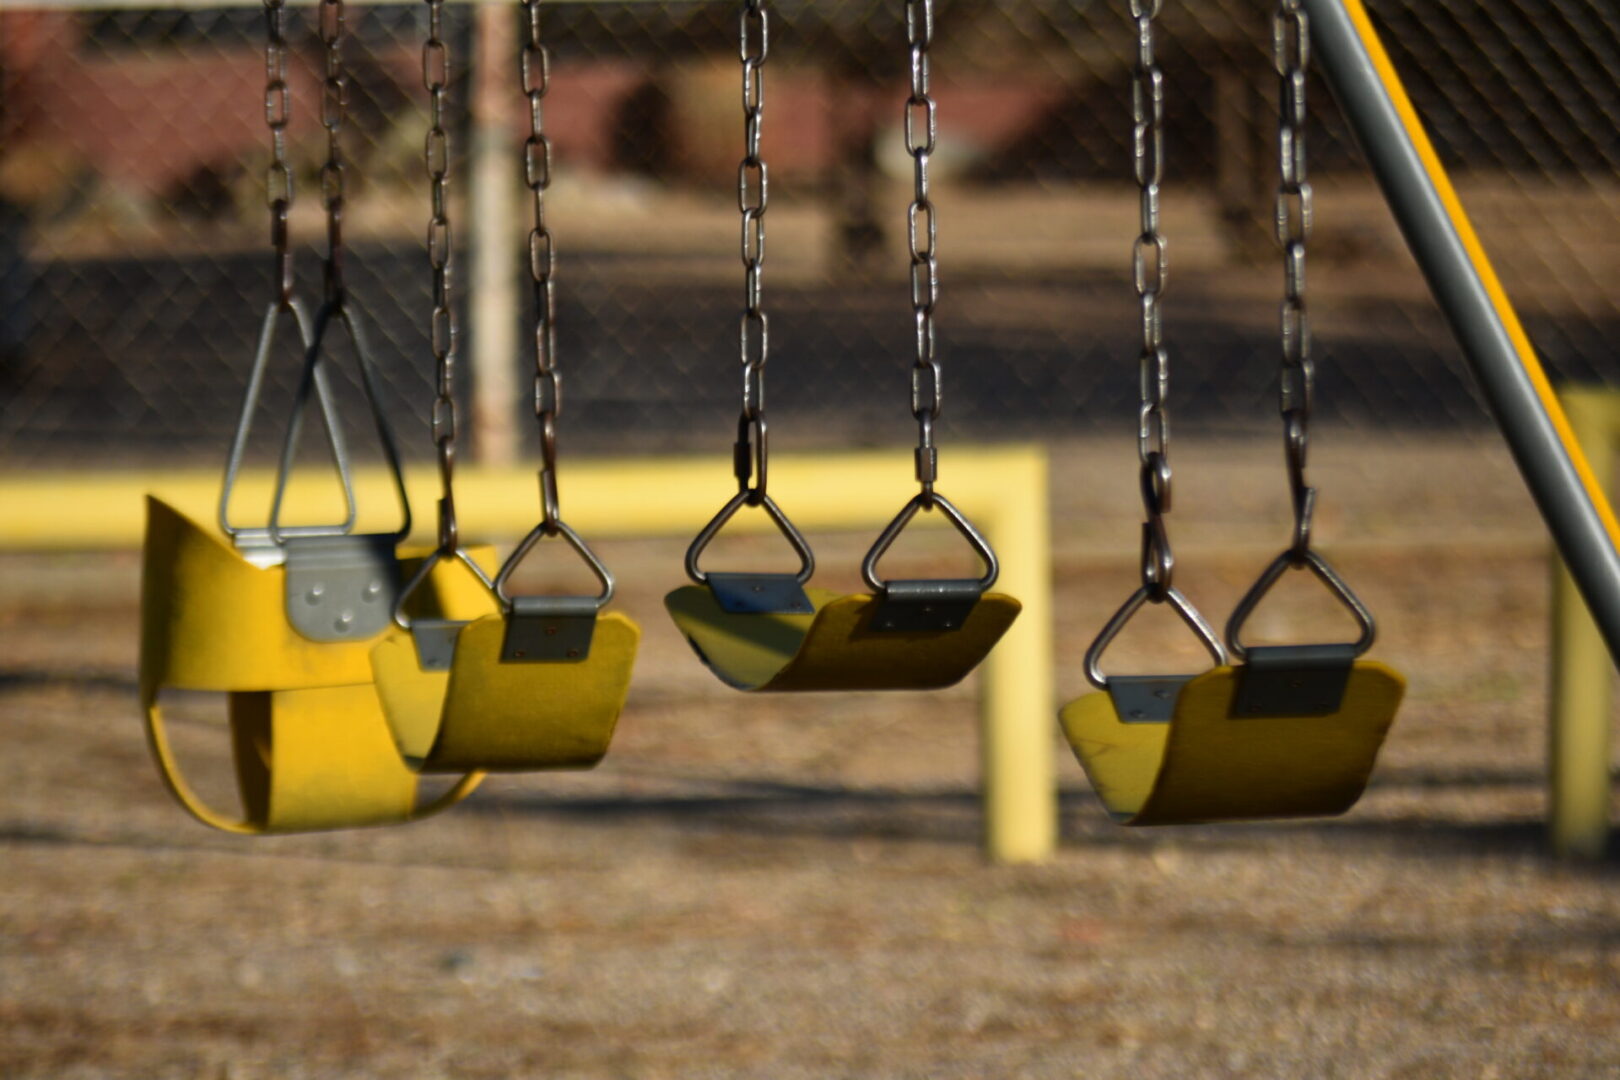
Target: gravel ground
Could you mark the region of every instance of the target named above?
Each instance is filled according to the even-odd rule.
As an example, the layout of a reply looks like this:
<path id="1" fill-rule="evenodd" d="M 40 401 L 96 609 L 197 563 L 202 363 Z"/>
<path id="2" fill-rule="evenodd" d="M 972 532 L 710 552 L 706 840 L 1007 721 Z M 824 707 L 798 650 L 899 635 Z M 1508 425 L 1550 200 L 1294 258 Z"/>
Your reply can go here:
<path id="1" fill-rule="evenodd" d="M 1059 756 L 1063 847 L 1047 866 L 986 867 L 978 850 L 973 684 L 935 695 L 743 696 L 720 687 L 693 660 L 658 606 L 679 575 L 680 542 L 601 543 L 646 634 L 631 705 L 610 759 L 592 774 L 497 779 L 455 813 L 408 828 L 244 841 L 196 827 L 166 799 L 146 758 L 134 702 L 137 556 L 0 556 L 0 715 L 10 748 L 0 771 L 0 1076 L 20 1078 L 497 1077 L 1612 1077 L 1620 1074 L 1620 862 L 1563 866 L 1546 857 L 1541 832 L 1546 649 L 1546 543 L 1505 455 L 1486 438 L 1382 441 L 1326 430 L 1315 463 L 1325 548 L 1382 618 L 1378 656 L 1408 672 L 1412 689 L 1366 799 L 1342 820 L 1137 831 L 1109 825 L 1065 747 Z M 1080 693 L 1079 657 L 1094 629 L 1132 586 L 1137 509 L 1128 443 L 1054 447 L 1060 696 Z M 1284 533 L 1285 493 L 1272 443 L 1182 441 L 1175 522 L 1182 585 L 1222 617 Z M 1196 664 L 1196 646 L 1145 623 L 1110 655 L 1115 666 Z M 228 761 L 220 727 L 199 719 L 177 733 L 188 762 L 226 792 Z M 1334 625 L 1315 596 L 1268 607 L 1260 637 Z M 850 586 L 864 537 L 826 537 L 827 584 Z"/>

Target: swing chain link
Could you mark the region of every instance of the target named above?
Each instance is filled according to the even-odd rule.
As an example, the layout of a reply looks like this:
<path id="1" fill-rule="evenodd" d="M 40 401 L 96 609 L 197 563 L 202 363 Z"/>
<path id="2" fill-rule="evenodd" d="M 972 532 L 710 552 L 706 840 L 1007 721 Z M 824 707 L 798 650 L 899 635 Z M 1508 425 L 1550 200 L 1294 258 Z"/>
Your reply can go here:
<path id="1" fill-rule="evenodd" d="M 562 522 L 562 511 L 557 502 L 557 416 L 562 410 L 562 374 L 557 369 L 557 296 L 551 273 L 557 269 L 557 247 L 546 221 L 546 191 L 551 185 L 551 139 L 546 134 L 545 98 L 551 86 L 551 52 L 539 33 L 539 0 L 523 0 L 523 13 L 528 19 L 528 36 L 518 63 L 524 96 L 528 98 L 528 138 L 523 141 L 523 177 L 535 205 L 535 225 L 528 234 L 528 273 L 535 289 L 535 418 L 539 425 L 539 523 L 545 536 L 556 536 Z"/>
<path id="2" fill-rule="evenodd" d="M 1162 0 L 1131 0 L 1131 15 L 1135 23 L 1137 51 L 1132 77 L 1133 157 L 1140 198 L 1140 232 L 1133 245 L 1133 281 L 1139 300 L 1142 345 L 1139 360 L 1139 411 L 1138 440 L 1141 492 L 1145 508 L 1141 569 L 1143 587 L 1149 600 L 1159 604 L 1171 595 L 1174 560 L 1164 516 L 1172 506 L 1172 473 L 1169 461 L 1170 430 L 1166 404 L 1169 382 L 1169 361 L 1163 343 L 1161 301 L 1167 282 L 1168 265 L 1166 241 L 1160 227 L 1160 194 L 1164 171 L 1164 75 L 1156 60 L 1153 22 L 1162 9 Z"/>
<path id="3" fill-rule="evenodd" d="M 450 154 L 448 134 L 445 125 L 445 100 L 450 79 L 449 51 L 443 37 L 443 0 L 428 0 L 429 28 L 422 55 L 424 85 L 429 95 L 429 125 L 423 150 L 431 188 L 431 214 L 427 232 L 427 248 L 433 275 L 433 305 L 430 328 L 430 341 L 437 371 L 437 392 L 431 412 L 431 433 L 436 446 L 442 491 L 439 503 L 438 550 L 447 555 L 457 551 L 459 540 L 453 493 L 453 479 L 458 422 L 454 392 L 457 334 L 452 292 L 452 238 L 449 212 Z"/>
<path id="4" fill-rule="evenodd" d="M 934 31 L 934 0 L 906 0 L 905 12 L 909 51 L 910 92 L 905 104 L 904 121 L 905 144 L 914 164 L 914 198 L 908 209 L 908 233 L 911 297 L 914 317 L 915 359 L 911 376 L 911 411 L 919 427 L 915 466 L 923 508 L 932 509 L 938 470 L 938 452 L 934 442 L 934 429 L 941 410 L 941 367 L 937 358 L 934 316 L 939 294 L 936 211 L 930 197 L 928 167 L 937 139 L 936 103 L 930 92 L 930 49 Z"/>
<path id="5" fill-rule="evenodd" d="M 347 298 L 343 278 L 344 247 L 343 234 L 346 170 L 341 144 L 341 135 L 347 112 L 349 84 L 342 57 L 342 46 L 345 35 L 344 0 L 320 0 L 318 15 L 318 32 L 324 48 L 325 72 L 322 87 L 321 122 L 327 136 L 327 156 L 319 175 L 327 221 L 328 247 L 325 269 L 325 295 L 328 303 L 341 310 Z"/>
<path id="6" fill-rule="evenodd" d="M 740 320 L 739 345 L 743 372 L 742 403 L 734 452 L 734 472 L 748 505 L 759 506 L 767 495 L 768 440 L 765 413 L 765 368 L 769 354 L 768 319 L 762 307 L 762 279 L 766 237 L 765 218 L 768 202 L 768 168 L 761 154 L 764 89 L 763 68 L 769 52 L 769 22 L 762 0 L 745 0 L 739 15 L 739 55 L 742 67 L 742 103 L 745 126 L 745 153 L 738 167 L 738 203 L 741 216 L 741 257 L 745 272 L 745 306 Z"/>
<path id="7" fill-rule="evenodd" d="M 528 243 L 528 259 L 535 306 L 534 342 L 535 366 L 533 402 L 539 430 L 542 463 L 539 477 L 542 507 L 541 530 L 547 536 L 558 534 L 561 524 L 556 473 L 556 426 L 561 407 L 562 379 L 556 368 L 555 294 L 554 290 L 555 252 L 554 239 L 546 220 L 545 196 L 552 180 L 553 146 L 544 131 L 544 101 L 550 82 L 550 53 L 541 36 L 541 0 L 522 0 L 529 30 L 520 55 L 521 86 L 528 102 L 530 131 L 524 145 L 524 177 L 532 198 L 533 224 Z"/>
<path id="8" fill-rule="evenodd" d="M 1279 176 L 1275 212 L 1276 236 L 1283 252 L 1284 296 L 1280 306 L 1280 361 L 1279 399 L 1295 524 L 1289 557 L 1293 566 L 1303 566 L 1309 554 L 1314 490 L 1307 485 L 1305 475 L 1314 374 L 1305 297 L 1306 244 L 1312 227 L 1313 203 L 1306 165 L 1306 83 L 1309 60 L 1309 25 L 1301 0 L 1279 0 L 1273 19 L 1273 52 L 1280 83 L 1278 140 Z"/>
<path id="9" fill-rule="evenodd" d="M 284 0 L 264 0 L 267 32 L 266 55 L 265 116 L 271 136 L 271 159 L 266 176 L 266 202 L 270 211 L 271 241 L 274 251 L 278 311 L 291 311 L 293 304 L 294 269 L 290 239 L 289 218 L 293 197 L 293 176 L 287 160 L 286 133 L 290 119 L 290 89 L 287 80 L 287 61 L 288 47 L 284 32 Z"/>

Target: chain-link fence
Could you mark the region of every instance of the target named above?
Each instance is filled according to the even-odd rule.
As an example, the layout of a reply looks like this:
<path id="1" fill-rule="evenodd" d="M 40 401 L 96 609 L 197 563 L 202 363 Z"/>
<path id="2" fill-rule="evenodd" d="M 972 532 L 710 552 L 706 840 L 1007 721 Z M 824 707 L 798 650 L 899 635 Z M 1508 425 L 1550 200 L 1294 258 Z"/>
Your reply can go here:
<path id="1" fill-rule="evenodd" d="M 264 16 L 258 8 L 36 11 L 5 8 L 0 21 L 0 460 L 12 467 L 213 458 L 227 440 L 273 278 L 265 211 Z M 933 196 L 938 212 L 945 434 L 1074 433 L 1135 420 L 1137 318 L 1129 264 L 1138 200 L 1130 171 L 1132 34 L 1124 0 L 940 0 L 933 68 L 939 127 Z M 744 151 L 735 3 L 547 3 L 544 27 L 554 60 L 544 119 L 556 151 L 548 214 L 557 242 L 558 364 L 567 381 L 564 445 L 588 450 L 727 449 L 734 435 L 743 272 L 738 256 L 737 163 Z M 908 441 L 912 328 L 905 237 L 911 179 L 903 126 L 908 71 L 902 5 L 841 0 L 773 4 L 763 148 L 772 181 L 763 304 L 770 319 L 772 429 L 785 446 Z M 1536 344 L 1558 376 L 1620 378 L 1620 19 L 1608 0 L 1374 0 L 1371 8 Z M 1277 133 L 1269 6 L 1238 0 L 1169 3 L 1160 50 L 1169 102 L 1164 223 L 1173 267 L 1164 312 L 1178 422 L 1245 429 L 1273 423 L 1281 267 L 1270 238 Z M 1316 201 L 1311 290 L 1322 415 L 1361 426 L 1481 425 L 1484 419 L 1458 355 L 1325 89 L 1312 80 L 1309 143 Z M 433 384 L 421 53 L 426 4 L 357 6 L 348 13 L 348 286 L 372 328 L 385 406 L 400 422 L 410 452 L 425 454 Z M 522 161 L 529 118 L 519 89 L 516 21 L 498 8 L 455 5 L 446 10 L 463 382 L 511 388 L 480 424 L 528 417 Z M 287 10 L 298 292 L 313 301 L 321 291 L 321 49 L 311 5 Z M 511 302 L 488 305 L 476 245 L 489 265 L 511 271 Z M 285 406 L 299 370 L 293 354 L 276 363 L 267 409 Z"/>

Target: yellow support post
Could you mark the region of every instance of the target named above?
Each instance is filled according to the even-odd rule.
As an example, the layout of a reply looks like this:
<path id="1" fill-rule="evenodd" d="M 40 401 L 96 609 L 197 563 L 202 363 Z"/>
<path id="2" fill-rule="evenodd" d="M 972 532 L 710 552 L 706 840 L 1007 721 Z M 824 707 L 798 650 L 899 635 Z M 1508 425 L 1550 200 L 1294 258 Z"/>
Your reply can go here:
<path id="1" fill-rule="evenodd" d="M 1602 858 L 1607 844 L 1610 795 L 1611 722 L 1613 701 L 1612 665 L 1608 649 L 1567 567 L 1555 552 L 1552 561 L 1553 572 L 1550 701 L 1548 752 L 1548 838 L 1559 857 L 1586 859 Z M 1603 490 L 1612 490 L 1614 449 L 1620 437 L 1620 394 L 1602 389 L 1566 389 L 1560 395 L 1571 429 L 1586 452 L 1595 481 Z"/>
<path id="2" fill-rule="evenodd" d="M 982 667 L 981 754 L 986 853 L 995 862 L 1023 863 L 1047 860 L 1055 849 L 1057 812 L 1052 743 L 1053 663 L 1047 460 L 1044 448 L 1032 446 L 952 449 L 940 488 L 981 528 L 998 552 L 1003 569 L 997 588 L 1023 601 L 1023 613 Z M 144 494 L 151 492 L 194 519 L 212 521 L 220 483 L 217 471 L 63 472 L 0 477 L 0 549 L 44 550 L 134 548 L 142 541 Z M 648 459 L 571 461 L 565 471 L 570 524 L 587 536 L 691 536 L 733 491 L 730 458 Z M 772 494 L 797 524 L 806 530 L 876 530 L 889 522 L 914 486 L 909 452 L 862 452 L 772 457 Z M 458 513 L 463 537 L 480 540 L 519 536 L 532 526 L 539 503 L 532 468 L 464 468 L 456 478 Z M 332 512 L 332 483 L 313 475 L 289 491 L 285 520 L 317 519 Z M 360 507 L 393 508 L 382 470 L 361 470 L 355 477 Z M 268 506 L 274 475 L 260 470 L 238 478 L 237 507 Z M 437 496 L 437 477 L 420 468 L 408 488 L 413 507 L 429 507 Z M 727 530 L 757 531 L 774 529 L 763 514 L 739 515 Z M 386 528 L 385 516 L 369 522 L 363 510 L 359 528 Z M 418 513 L 422 542 L 433 515 Z M 914 524 L 927 527 L 938 516 L 924 514 Z M 670 567 L 670 584 L 683 574 L 678 563 Z"/>
<path id="3" fill-rule="evenodd" d="M 1025 467 L 1002 477 L 1011 488 L 994 501 L 998 511 L 981 519 L 1004 568 L 998 588 L 1022 601 L 1024 610 L 983 664 L 980 702 L 982 783 L 985 806 L 985 847 L 990 859 L 1000 863 L 1037 863 L 1049 860 L 1058 843 L 1052 718 L 1054 649 L 1047 461 L 1044 453 L 1030 453 Z"/>

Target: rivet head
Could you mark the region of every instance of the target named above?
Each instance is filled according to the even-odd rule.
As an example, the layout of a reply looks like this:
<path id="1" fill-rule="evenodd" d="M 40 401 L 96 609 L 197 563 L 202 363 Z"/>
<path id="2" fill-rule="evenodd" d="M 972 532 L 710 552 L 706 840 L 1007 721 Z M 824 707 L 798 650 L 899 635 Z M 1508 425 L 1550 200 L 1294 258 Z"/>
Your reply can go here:
<path id="1" fill-rule="evenodd" d="M 751 587 L 751 591 L 755 593 L 762 593 L 764 590 L 764 586 L 756 584 Z"/>
<path id="2" fill-rule="evenodd" d="M 1167 700 L 1170 696 L 1169 690 L 1165 688 L 1159 688 L 1152 691 L 1155 697 L 1161 700 Z"/>
<path id="3" fill-rule="evenodd" d="M 1130 711 L 1130 716 L 1134 719 L 1142 719 L 1146 717 L 1146 711 L 1139 709 L 1134 709 Z"/>
<path id="4" fill-rule="evenodd" d="M 578 658 L 580 654 L 578 649 L 569 649 L 566 654 L 568 658 L 573 659 Z"/>
<path id="5" fill-rule="evenodd" d="M 523 650 L 515 650 L 512 654 L 515 659 L 522 659 L 526 657 L 526 652 Z"/>
<path id="6" fill-rule="evenodd" d="M 306 600 L 310 605 L 318 604 L 325 593 L 325 587 L 323 583 L 317 582 L 309 587 L 306 594 Z"/>
<path id="7" fill-rule="evenodd" d="M 381 582 L 373 581 L 367 584 L 362 591 L 362 599 L 367 602 L 375 601 L 381 595 L 382 589 Z"/>
<path id="8" fill-rule="evenodd" d="M 548 636 L 556 636 L 559 632 L 559 627 L 553 625 L 549 625 L 544 628 L 544 634 Z"/>

